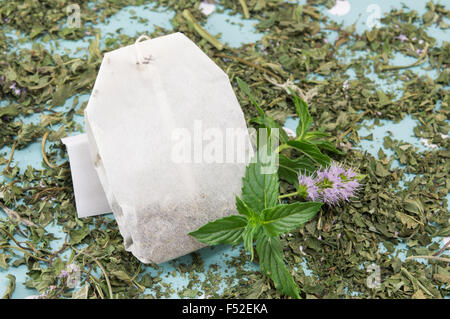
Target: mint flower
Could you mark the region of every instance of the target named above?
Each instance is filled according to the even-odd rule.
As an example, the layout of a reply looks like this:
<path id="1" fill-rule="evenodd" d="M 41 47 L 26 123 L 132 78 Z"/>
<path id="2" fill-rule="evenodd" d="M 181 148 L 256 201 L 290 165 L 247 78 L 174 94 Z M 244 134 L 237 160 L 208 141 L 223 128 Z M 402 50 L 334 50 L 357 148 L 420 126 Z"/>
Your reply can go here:
<path id="1" fill-rule="evenodd" d="M 299 177 L 299 195 L 311 201 L 316 201 L 319 197 L 319 189 L 315 184 L 315 183 L 314 179 L 309 176 L 305 176 L 301 175 Z"/>
<path id="2" fill-rule="evenodd" d="M 352 168 L 346 169 L 337 163 L 333 163 L 328 167 L 317 172 L 314 178 L 300 174 L 299 177 L 299 188 L 298 192 L 299 196 L 311 201 L 320 201 L 325 203 L 330 206 L 338 205 L 342 201 L 349 201 L 356 193 L 360 185 L 357 179 L 358 175 Z"/>

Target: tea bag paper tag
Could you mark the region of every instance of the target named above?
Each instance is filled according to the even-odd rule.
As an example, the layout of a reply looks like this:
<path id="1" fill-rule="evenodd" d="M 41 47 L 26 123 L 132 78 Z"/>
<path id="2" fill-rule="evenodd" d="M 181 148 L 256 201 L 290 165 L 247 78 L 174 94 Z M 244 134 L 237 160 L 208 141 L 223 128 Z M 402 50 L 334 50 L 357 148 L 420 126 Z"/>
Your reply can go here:
<path id="1" fill-rule="evenodd" d="M 66 146 L 68 152 L 73 183 L 77 213 L 79 218 L 96 216 L 112 212 L 96 171 L 92 162 L 89 151 L 88 139 L 86 133 L 74 136 L 68 137 L 61 140 Z"/>

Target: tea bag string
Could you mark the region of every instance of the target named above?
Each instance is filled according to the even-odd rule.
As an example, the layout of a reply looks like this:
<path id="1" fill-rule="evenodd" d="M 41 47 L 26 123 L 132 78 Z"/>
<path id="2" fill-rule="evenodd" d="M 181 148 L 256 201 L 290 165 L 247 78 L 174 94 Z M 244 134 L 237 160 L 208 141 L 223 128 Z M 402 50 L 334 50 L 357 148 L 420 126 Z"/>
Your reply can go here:
<path id="1" fill-rule="evenodd" d="M 141 64 L 141 63 L 145 64 L 145 57 L 144 59 L 141 51 L 139 47 L 139 42 L 144 39 L 146 40 L 150 40 L 151 38 L 144 34 L 140 35 L 135 42 L 134 46 L 136 51 L 136 55 L 137 59 L 136 64 Z"/>

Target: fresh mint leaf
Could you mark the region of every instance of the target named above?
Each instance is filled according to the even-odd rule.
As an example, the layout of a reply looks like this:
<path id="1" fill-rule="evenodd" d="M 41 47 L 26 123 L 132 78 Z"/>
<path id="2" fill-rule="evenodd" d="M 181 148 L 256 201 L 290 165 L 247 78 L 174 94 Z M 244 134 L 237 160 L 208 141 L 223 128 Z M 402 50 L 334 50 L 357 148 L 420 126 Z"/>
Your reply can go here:
<path id="1" fill-rule="evenodd" d="M 262 212 L 263 228 L 269 236 L 278 236 L 280 235 L 298 228 L 315 216 L 320 209 L 323 203 L 309 202 L 300 202 L 292 204 L 280 205 L 272 208 L 266 209 Z"/>
<path id="2" fill-rule="evenodd" d="M 259 225 L 253 225 L 249 223 L 246 228 L 243 234 L 243 237 L 244 247 L 247 251 L 251 253 L 251 259 L 253 262 L 254 255 L 253 242 L 260 227 Z"/>
<path id="3" fill-rule="evenodd" d="M 300 140 L 304 140 L 303 139 L 305 135 L 308 131 L 312 123 L 312 117 L 309 112 L 308 110 L 308 106 L 305 101 L 298 96 L 291 90 L 291 92 L 294 103 L 296 110 L 296 112 L 299 118 L 299 123 L 296 130 L 297 135 L 299 139 Z"/>
<path id="4" fill-rule="evenodd" d="M 257 240 L 256 249 L 259 256 L 260 266 L 263 273 L 273 281 L 276 289 L 280 291 L 280 293 L 290 296 L 290 297 L 299 299 L 299 289 L 283 260 L 283 251 L 280 239 L 277 237 L 270 237 L 263 235 Z"/>
<path id="5" fill-rule="evenodd" d="M 242 197 L 243 201 L 252 209 L 258 213 L 261 213 L 264 209 L 276 206 L 278 204 L 279 186 L 278 175 L 276 171 L 271 174 L 264 174 L 264 167 L 262 162 L 260 161 L 258 154 L 255 155 L 259 158 L 254 163 L 250 163 L 247 167 L 245 177 L 243 178 Z"/>
<path id="6" fill-rule="evenodd" d="M 317 131 L 315 132 L 309 132 L 306 134 L 304 139 L 312 144 L 316 145 L 317 146 L 322 149 L 338 154 L 343 154 L 342 152 L 337 149 L 336 148 L 332 143 L 327 140 L 323 139 L 330 136 L 330 134 L 325 132 Z"/>
<path id="7" fill-rule="evenodd" d="M 326 132 L 319 131 L 315 131 L 313 132 L 307 132 L 305 136 L 305 140 L 308 141 L 315 140 L 327 137 L 330 137 L 330 134 Z"/>
<path id="8" fill-rule="evenodd" d="M 286 142 L 288 145 L 296 149 L 308 157 L 313 161 L 322 166 L 327 166 L 330 162 L 330 158 L 326 155 L 322 153 L 321 152 L 317 146 L 307 142 L 306 142 L 294 140 Z"/>
<path id="9" fill-rule="evenodd" d="M 255 213 L 245 202 L 243 202 L 237 195 L 236 197 L 236 207 L 239 213 L 245 216 L 250 217 L 256 214 Z"/>
<path id="10" fill-rule="evenodd" d="M 279 167 L 278 172 L 279 178 L 284 180 L 293 185 L 298 185 L 298 173 L 300 172 L 313 173 L 315 170 L 315 166 L 313 162 L 305 156 L 303 156 L 293 159 L 291 159 L 281 153 L 279 156 Z"/>
<path id="11" fill-rule="evenodd" d="M 317 146 L 321 149 L 332 152 L 336 154 L 338 154 L 342 155 L 343 153 L 334 146 L 331 142 L 323 140 L 314 140 L 309 143 L 311 143 Z"/>
<path id="12" fill-rule="evenodd" d="M 242 241 L 242 235 L 247 225 L 247 219 L 243 216 L 235 215 L 225 217 L 209 223 L 203 226 L 197 230 L 188 234 L 201 242 L 210 245 L 227 244 L 236 245 Z"/>

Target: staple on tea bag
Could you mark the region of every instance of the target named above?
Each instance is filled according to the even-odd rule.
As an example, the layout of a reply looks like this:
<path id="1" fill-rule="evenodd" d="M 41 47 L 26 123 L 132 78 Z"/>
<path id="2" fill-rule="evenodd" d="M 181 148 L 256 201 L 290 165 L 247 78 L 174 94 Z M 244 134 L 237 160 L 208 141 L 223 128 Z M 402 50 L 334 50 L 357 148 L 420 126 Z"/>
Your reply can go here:
<path id="1" fill-rule="evenodd" d="M 135 44 L 105 54 L 88 104 L 85 111 L 86 127 L 92 160 L 124 238 L 125 247 L 144 263 L 160 263 L 205 247 L 187 234 L 210 221 L 235 213 L 235 195 L 239 195 L 246 164 L 253 153 L 243 113 L 229 82 L 228 76 L 205 54 L 194 43 L 180 32 L 141 42 L 144 37 L 140 37 Z M 229 130 L 238 133 L 245 156 L 229 161 L 230 152 L 223 147 L 227 146 L 226 135 Z M 217 151 L 215 155 L 205 158 L 204 149 Z M 191 150 L 180 157 L 178 153 L 184 149 Z M 221 151 L 223 161 L 219 161 Z"/>

